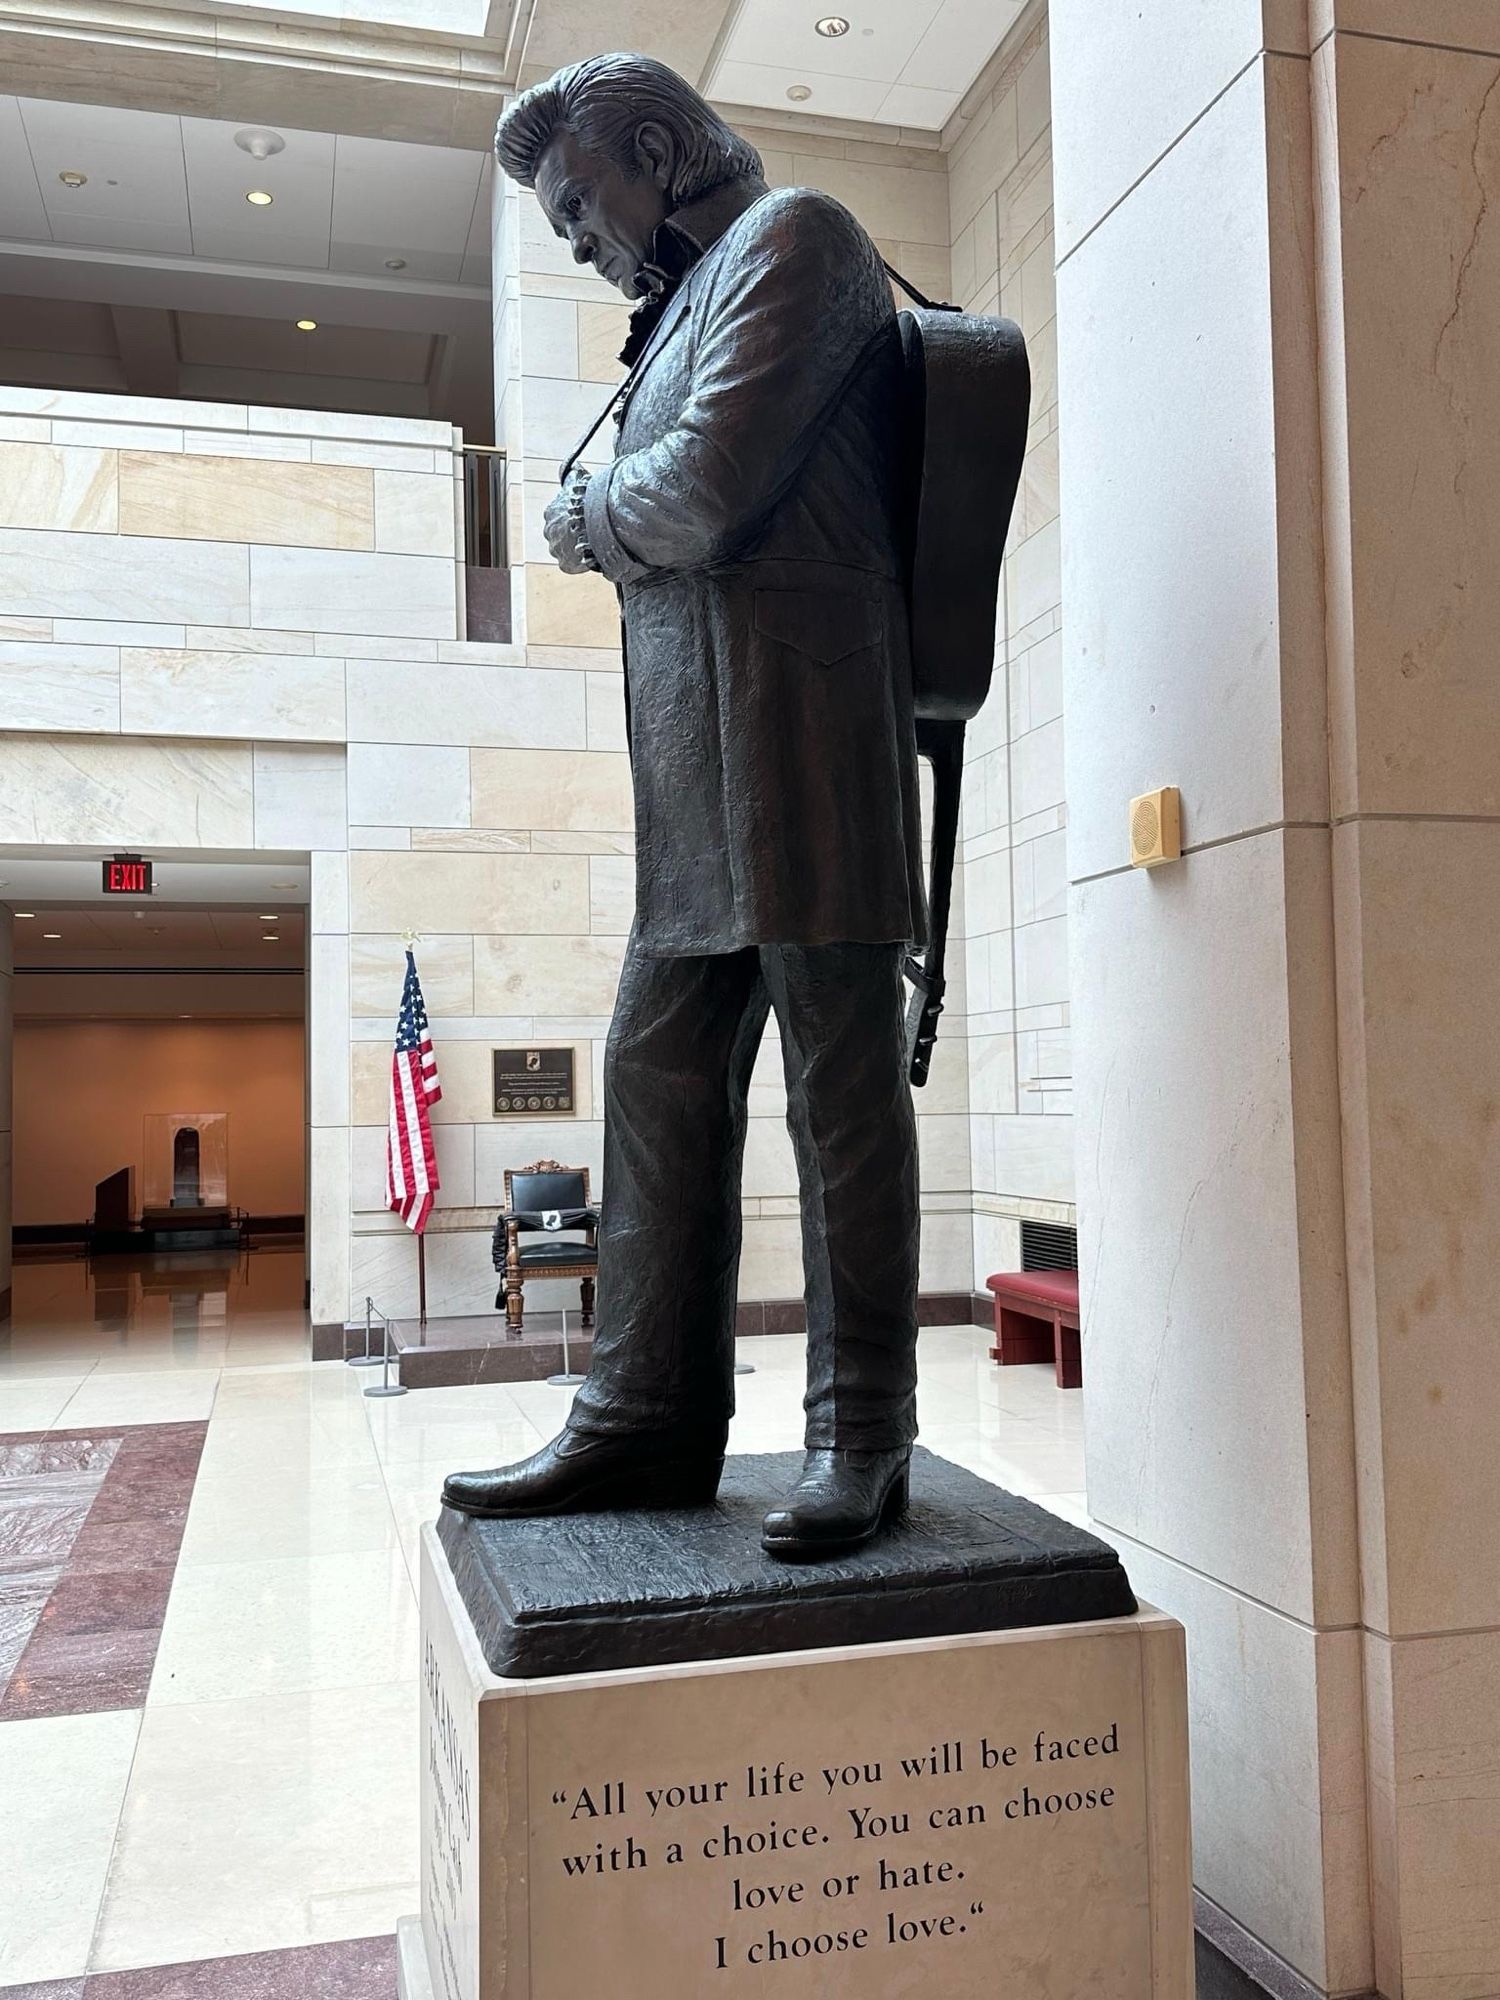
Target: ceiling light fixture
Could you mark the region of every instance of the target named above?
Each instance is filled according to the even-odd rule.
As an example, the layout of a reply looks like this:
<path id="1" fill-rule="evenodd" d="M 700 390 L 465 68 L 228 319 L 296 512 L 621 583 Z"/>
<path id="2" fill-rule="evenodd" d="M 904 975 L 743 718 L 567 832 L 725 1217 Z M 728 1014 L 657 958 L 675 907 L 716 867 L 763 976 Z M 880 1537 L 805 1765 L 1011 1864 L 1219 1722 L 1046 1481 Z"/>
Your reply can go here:
<path id="1" fill-rule="evenodd" d="M 404 257 L 394 256 L 384 260 L 384 268 L 393 271 L 399 271 L 407 268 L 407 261 Z"/>
<path id="2" fill-rule="evenodd" d="M 73 190 L 83 187 L 87 184 L 87 175 L 76 170 L 66 170 L 58 173 L 58 180 L 66 187 Z"/>
<path id="3" fill-rule="evenodd" d="M 274 913 L 268 914 L 262 913 L 259 920 L 263 922 L 267 922 L 275 924 L 279 922 L 279 916 Z"/>
<path id="4" fill-rule="evenodd" d="M 298 890 L 301 885 L 296 881 L 272 881 L 270 885 L 273 889 L 290 892 Z"/>
<path id="5" fill-rule="evenodd" d="M 848 19 L 840 16 L 829 16 L 818 20 L 815 25 L 817 34 L 828 39 L 838 39 L 848 34 L 851 25 Z"/>
<path id="6" fill-rule="evenodd" d="M 272 934 L 264 934 L 262 942 L 279 943 L 279 936 Z"/>
<path id="7" fill-rule="evenodd" d="M 799 83 L 789 87 L 786 92 L 787 98 L 794 102 L 804 102 L 810 99 L 813 93 L 810 86 Z"/>
<path id="8" fill-rule="evenodd" d="M 34 912 L 17 911 L 13 914 L 19 919 L 28 920 L 33 920 L 35 916 Z"/>
<path id="9" fill-rule="evenodd" d="M 43 936 L 44 941 L 61 941 L 62 934 L 56 933 L 44 933 Z"/>
<path id="10" fill-rule="evenodd" d="M 317 330 L 319 324 L 314 319 L 300 319 L 295 323 L 298 330 L 309 332 Z"/>
<path id="11" fill-rule="evenodd" d="M 267 207 L 273 204 L 274 198 L 272 194 L 264 190 L 248 190 L 245 196 L 247 203 L 259 207 Z"/>

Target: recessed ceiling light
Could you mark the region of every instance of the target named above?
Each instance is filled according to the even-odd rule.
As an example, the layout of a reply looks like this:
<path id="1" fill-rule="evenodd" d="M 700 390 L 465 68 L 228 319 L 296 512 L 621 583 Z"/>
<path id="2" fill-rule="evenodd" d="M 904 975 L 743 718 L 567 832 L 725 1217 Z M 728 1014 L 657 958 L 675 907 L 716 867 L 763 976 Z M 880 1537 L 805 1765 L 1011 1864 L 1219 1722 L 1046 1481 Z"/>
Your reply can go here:
<path id="1" fill-rule="evenodd" d="M 407 260 L 401 257 L 391 257 L 384 260 L 384 268 L 393 271 L 398 271 L 407 268 Z"/>
<path id="2" fill-rule="evenodd" d="M 810 86 L 798 83 L 789 87 L 786 92 L 788 99 L 794 102 L 806 102 L 813 94 Z"/>
<path id="3" fill-rule="evenodd" d="M 270 885 L 273 889 L 287 892 L 296 891 L 301 885 L 296 881 L 272 881 Z"/>
<path id="4" fill-rule="evenodd" d="M 848 34 L 851 25 L 848 19 L 840 16 L 829 16 L 818 20 L 815 25 L 817 33 L 824 38 L 836 39 Z"/>
<path id="5" fill-rule="evenodd" d="M 14 914 L 18 919 L 29 920 L 33 920 L 36 913 L 17 910 Z"/>
<path id="6" fill-rule="evenodd" d="M 43 936 L 44 941 L 61 941 L 61 934 L 57 933 L 44 933 Z"/>
<path id="7" fill-rule="evenodd" d="M 279 917 L 275 913 L 267 914 L 262 913 L 259 920 L 275 924 L 279 922 Z"/>
<path id="8" fill-rule="evenodd" d="M 272 205 L 274 198 L 271 193 L 264 190 L 251 190 L 246 193 L 245 199 L 249 204 L 259 207 L 266 207 Z"/>
<path id="9" fill-rule="evenodd" d="M 279 936 L 272 934 L 263 934 L 263 942 L 279 943 Z"/>
<path id="10" fill-rule="evenodd" d="M 87 175 L 77 170 L 64 170 L 58 174 L 58 179 L 66 187 L 75 190 L 87 185 Z"/>
<path id="11" fill-rule="evenodd" d="M 314 319 L 300 319 L 295 323 L 298 330 L 309 332 L 317 330 L 318 324 Z"/>

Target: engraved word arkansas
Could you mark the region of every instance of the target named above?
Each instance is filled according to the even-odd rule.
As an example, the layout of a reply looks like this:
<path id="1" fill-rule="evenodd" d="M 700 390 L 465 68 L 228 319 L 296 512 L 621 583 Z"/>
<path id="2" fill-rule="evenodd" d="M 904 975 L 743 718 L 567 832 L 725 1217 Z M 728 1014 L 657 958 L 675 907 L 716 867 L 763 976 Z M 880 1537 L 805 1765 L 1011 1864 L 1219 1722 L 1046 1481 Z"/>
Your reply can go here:
<path id="1" fill-rule="evenodd" d="M 1041 1730 L 1017 1743 L 951 1739 L 920 1752 L 800 1768 L 783 1761 L 746 1766 L 741 1777 L 641 1785 L 618 1779 L 552 1794 L 552 1804 L 572 1822 L 610 1821 L 612 1835 L 560 1854 L 564 1875 L 579 1880 L 687 1865 L 723 1871 L 725 1928 L 708 1946 L 712 1969 L 774 1965 L 880 1948 L 917 1949 L 966 1936 L 986 1909 L 972 1877 L 976 1862 L 1004 1860 L 999 1841 L 1024 1835 L 1026 1827 L 1109 1811 L 1117 1800 L 1105 1761 L 1121 1754 L 1120 1725 L 1112 1722 L 1095 1732 L 1061 1739 Z"/>

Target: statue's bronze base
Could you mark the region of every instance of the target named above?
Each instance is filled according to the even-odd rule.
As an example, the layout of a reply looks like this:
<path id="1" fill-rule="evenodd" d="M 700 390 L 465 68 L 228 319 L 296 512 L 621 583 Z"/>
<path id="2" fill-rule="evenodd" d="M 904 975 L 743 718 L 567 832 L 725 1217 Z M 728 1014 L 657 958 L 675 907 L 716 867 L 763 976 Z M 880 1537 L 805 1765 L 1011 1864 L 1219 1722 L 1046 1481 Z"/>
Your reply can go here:
<path id="1" fill-rule="evenodd" d="M 912 1460 L 910 1512 L 867 1548 L 826 1562 L 788 1567 L 761 1550 L 762 1519 L 790 1488 L 802 1467 L 801 1453 L 729 1457 L 716 1504 L 704 1507 L 490 1521 L 467 1519 L 444 1508 L 437 1530 L 490 1670 L 505 1677 L 536 1677 L 1094 1620 L 1132 1614 L 1136 1603 L 1116 1553 L 1100 1540 L 919 1447 Z"/>

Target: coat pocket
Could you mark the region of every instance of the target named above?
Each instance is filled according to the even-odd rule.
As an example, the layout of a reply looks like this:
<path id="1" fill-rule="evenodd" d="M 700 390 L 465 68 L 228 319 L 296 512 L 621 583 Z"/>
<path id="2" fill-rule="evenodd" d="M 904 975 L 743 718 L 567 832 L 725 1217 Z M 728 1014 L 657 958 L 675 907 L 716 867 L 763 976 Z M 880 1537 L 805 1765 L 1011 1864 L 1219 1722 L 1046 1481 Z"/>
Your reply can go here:
<path id="1" fill-rule="evenodd" d="M 827 666 L 875 645 L 880 627 L 880 608 L 873 599 L 850 594 L 793 590 L 757 589 L 754 594 L 754 616 L 756 632 Z"/>

